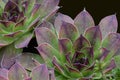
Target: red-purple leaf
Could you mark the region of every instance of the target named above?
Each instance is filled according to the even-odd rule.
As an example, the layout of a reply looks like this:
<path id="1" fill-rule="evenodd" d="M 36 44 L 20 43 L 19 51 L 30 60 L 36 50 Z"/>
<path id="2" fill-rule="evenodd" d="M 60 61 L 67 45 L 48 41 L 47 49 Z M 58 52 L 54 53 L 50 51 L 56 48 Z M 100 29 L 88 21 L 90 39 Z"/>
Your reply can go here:
<path id="1" fill-rule="evenodd" d="M 66 54 L 71 51 L 72 47 L 72 42 L 68 39 L 59 39 L 59 46 L 60 52 Z"/>
<path id="2" fill-rule="evenodd" d="M 5 68 L 0 68 L 0 80 L 8 80 L 8 70 L 4 69 Z"/>
<path id="3" fill-rule="evenodd" d="M 86 29 L 90 27 L 95 26 L 94 21 L 91 15 L 84 9 L 83 11 L 78 14 L 74 20 L 75 24 L 76 25 L 78 29 L 80 34 L 83 34 Z"/>
<path id="4" fill-rule="evenodd" d="M 116 15 L 112 15 L 108 16 L 102 19 L 99 24 L 100 28 L 102 32 L 102 34 L 103 40 L 109 33 L 114 32 L 116 33 L 117 32 L 118 24 L 117 20 Z"/>
<path id="5" fill-rule="evenodd" d="M 102 39 L 101 32 L 99 28 L 99 26 L 95 26 L 95 27 L 88 28 L 85 33 L 85 37 L 89 40 L 92 47 L 93 47 L 94 51 L 96 51 L 101 47 L 101 43 Z M 98 57 L 96 52 L 95 57 Z"/>
<path id="6" fill-rule="evenodd" d="M 17 49 L 13 46 L 15 45 L 13 44 L 10 45 L 5 47 L 1 49 L 0 54 L 1 52 L 2 58 L 1 63 L 1 67 L 4 68 L 9 69 L 15 62 L 15 60 L 19 53 L 20 54 L 22 51 L 22 49 Z M 3 54 L 3 55 L 2 56 L 2 54 Z"/>
<path id="7" fill-rule="evenodd" d="M 102 44 L 102 48 L 103 47 L 110 51 L 111 56 L 116 55 L 114 54 L 119 54 L 120 46 L 120 34 L 118 33 L 110 33 L 104 40 Z"/>
<path id="8" fill-rule="evenodd" d="M 61 25 L 62 25 L 62 21 L 68 22 L 69 23 L 74 24 L 74 22 L 71 17 L 68 16 L 60 13 L 58 13 L 58 15 L 55 20 L 54 25 L 56 29 L 57 35 L 59 33 Z"/>
<path id="9" fill-rule="evenodd" d="M 43 64 L 40 65 L 33 69 L 31 74 L 32 78 L 32 80 L 49 80 L 49 72 L 47 66 Z"/>
<path id="10" fill-rule="evenodd" d="M 17 4 L 11 0 L 9 0 L 6 5 L 4 9 L 4 11 L 8 12 L 16 8 L 18 8 Z"/>
<path id="11" fill-rule="evenodd" d="M 112 59 L 108 66 L 104 71 L 104 73 L 106 73 L 114 69 L 116 66 L 114 59 Z"/>
<path id="12" fill-rule="evenodd" d="M 73 47 L 75 50 L 75 51 L 79 51 L 83 48 L 86 47 L 90 47 L 90 43 L 85 37 L 81 35 L 78 39 L 74 42 Z"/>
<path id="13" fill-rule="evenodd" d="M 62 21 L 62 24 L 60 29 L 59 36 L 60 40 L 62 38 L 67 38 L 71 40 L 73 42 L 78 38 L 79 34 L 77 29 L 73 24 L 66 22 Z"/>
<path id="14" fill-rule="evenodd" d="M 105 48 L 102 48 L 101 53 L 100 60 L 102 61 L 106 59 L 110 52 L 110 51 Z"/>
<path id="15" fill-rule="evenodd" d="M 40 45 L 37 47 L 37 49 L 42 57 L 45 61 L 45 62 L 49 63 L 50 61 L 50 64 L 53 58 L 53 56 L 55 56 L 60 60 L 61 60 L 61 56 L 59 52 L 54 48 L 50 45 L 46 43 L 44 43 Z"/>
<path id="16" fill-rule="evenodd" d="M 42 17 L 43 17 L 47 15 L 51 12 L 54 10 L 52 9 L 54 9 L 58 6 L 59 2 L 59 0 L 44 0 L 41 4 L 39 11 L 41 15 L 39 16 Z"/>
<path id="17" fill-rule="evenodd" d="M 18 62 L 26 69 L 31 71 L 32 69 L 38 65 L 40 65 L 40 63 L 35 60 L 36 55 L 37 56 L 40 57 L 40 55 L 29 53 L 23 53 L 19 55 L 16 60 Z M 27 63 L 27 64 L 26 65 L 26 63 Z"/>
<path id="18" fill-rule="evenodd" d="M 64 73 L 62 67 L 61 66 L 57 61 L 56 57 L 53 57 L 53 61 L 52 62 L 56 69 L 62 73 Z"/>
<path id="19" fill-rule="evenodd" d="M 56 6 L 58 7 L 56 7 L 46 16 L 44 20 L 48 20 L 47 21 L 51 19 L 56 13 L 59 9 L 61 7 Z"/>
<path id="20" fill-rule="evenodd" d="M 28 76 L 27 72 L 26 71 L 19 63 L 15 63 L 10 69 L 8 73 L 9 80 L 23 80 L 27 78 Z"/>
<path id="21" fill-rule="evenodd" d="M 43 43 L 47 43 L 51 45 L 56 49 L 58 49 L 58 41 L 56 36 L 50 29 L 43 27 L 39 27 L 41 28 L 36 28 L 35 31 L 38 45 L 42 44 Z"/>
<path id="22" fill-rule="evenodd" d="M 26 34 L 20 38 L 20 39 L 15 42 L 15 47 L 18 48 L 22 48 L 27 47 L 29 43 L 33 36 L 33 33 L 28 33 Z"/>

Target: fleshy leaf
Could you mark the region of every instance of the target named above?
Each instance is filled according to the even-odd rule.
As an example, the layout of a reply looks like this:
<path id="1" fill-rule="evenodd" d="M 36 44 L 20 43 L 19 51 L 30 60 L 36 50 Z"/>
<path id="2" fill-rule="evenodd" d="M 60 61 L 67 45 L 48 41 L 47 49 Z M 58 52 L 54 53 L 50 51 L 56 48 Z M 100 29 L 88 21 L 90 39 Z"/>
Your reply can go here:
<path id="1" fill-rule="evenodd" d="M 9 0 L 5 6 L 4 11 L 8 12 L 16 8 L 17 7 L 18 8 L 16 3 L 11 0 Z"/>
<path id="2" fill-rule="evenodd" d="M 105 59 L 109 56 L 107 55 L 111 55 L 109 53 L 111 52 L 105 48 L 102 48 L 101 50 L 101 54 L 100 59 L 101 61 L 105 60 L 106 61 Z M 109 59 L 108 58 L 108 60 L 109 60 Z"/>
<path id="3" fill-rule="evenodd" d="M 23 53 L 17 57 L 16 61 L 20 63 L 24 68 L 31 71 L 32 69 L 40 64 L 39 62 L 35 63 L 37 62 L 35 61 L 38 56 L 40 61 L 42 58 L 41 59 L 40 55 L 29 53 Z M 27 63 L 27 64 L 26 65 L 26 63 Z"/>
<path id="4" fill-rule="evenodd" d="M 3 68 L 4 69 L 0 68 L 0 80 L 8 80 L 8 70 L 7 70 Z"/>
<path id="5" fill-rule="evenodd" d="M 47 43 L 51 45 L 56 49 L 58 50 L 58 41 L 56 36 L 50 29 L 43 27 L 39 27 L 41 28 L 36 28 L 35 32 L 36 34 L 37 41 L 38 45 L 42 44 L 43 43 Z"/>
<path id="6" fill-rule="evenodd" d="M 79 51 L 83 48 L 86 47 L 90 47 L 90 43 L 85 37 L 81 35 L 74 43 L 73 48 L 76 50 L 74 51 Z"/>
<path id="7" fill-rule="evenodd" d="M 61 56 L 59 52 L 54 48 L 48 44 L 46 43 L 44 43 L 40 45 L 37 47 L 37 49 L 42 57 L 45 61 L 47 63 L 51 63 L 51 62 L 53 58 L 53 56 L 55 56 L 60 60 L 61 60 Z"/>
<path id="8" fill-rule="evenodd" d="M 49 29 L 53 32 L 55 32 L 54 27 L 50 22 L 45 21 L 43 22 L 38 26 L 41 27 L 45 27 Z"/>
<path id="9" fill-rule="evenodd" d="M 15 42 L 15 47 L 18 48 L 22 48 L 27 47 L 29 43 L 33 36 L 33 33 L 28 33 L 24 35 L 20 38 L 20 39 Z"/>
<path id="10" fill-rule="evenodd" d="M 120 34 L 118 33 L 110 33 L 104 40 L 102 44 L 102 48 L 103 47 L 110 51 L 109 55 L 110 53 L 110 56 L 112 56 L 116 54 L 120 54 L 119 52 L 120 48 Z"/>
<path id="11" fill-rule="evenodd" d="M 68 39 L 59 39 L 59 46 L 60 52 L 66 54 L 72 50 L 72 42 Z"/>
<path id="12" fill-rule="evenodd" d="M 57 35 L 59 33 L 60 29 L 60 28 L 62 25 L 62 21 L 68 22 L 69 23 L 74 24 L 74 22 L 71 17 L 68 16 L 60 13 L 58 13 L 58 15 L 55 19 L 54 25 L 56 29 Z"/>
<path id="13" fill-rule="evenodd" d="M 53 57 L 53 61 L 52 62 L 54 66 L 56 69 L 57 70 L 61 72 L 62 73 L 64 73 L 62 68 L 58 62 L 56 58 L 57 57 Z"/>
<path id="14" fill-rule="evenodd" d="M 40 17 L 42 18 L 47 15 L 55 8 L 56 8 L 59 3 L 59 0 L 44 0 L 41 4 L 41 6 L 39 10 Z"/>
<path id="15" fill-rule="evenodd" d="M 94 53 L 95 57 L 96 58 L 97 58 L 99 53 L 98 49 L 101 47 L 101 43 L 102 39 L 101 32 L 99 28 L 99 26 L 95 26 L 95 27 L 88 28 L 85 33 L 85 37 L 90 41 L 90 43 L 94 50 L 95 54 Z"/>
<path id="16" fill-rule="evenodd" d="M 32 80 L 49 80 L 49 72 L 47 66 L 43 64 L 40 65 L 33 69 L 32 74 L 31 72 Z"/>
<path id="17" fill-rule="evenodd" d="M 86 29 L 90 27 L 95 26 L 94 21 L 91 15 L 84 9 L 83 11 L 78 14 L 74 20 L 75 24 L 76 25 L 78 29 L 80 34 L 83 34 Z"/>
<path id="18" fill-rule="evenodd" d="M 111 33 L 115 32 L 116 33 L 117 32 L 118 24 L 117 20 L 116 15 L 111 15 L 109 16 L 108 16 L 102 19 L 99 24 L 100 28 L 102 32 L 102 34 L 103 40 L 109 33 L 113 32 Z"/>
<path id="19" fill-rule="evenodd" d="M 15 63 L 10 69 L 8 73 L 9 80 L 23 80 L 27 78 L 28 76 L 26 71 L 19 63 Z"/>
<path id="20" fill-rule="evenodd" d="M 22 52 L 22 49 L 16 49 L 14 46 L 14 44 L 11 44 L 11 45 L 1 48 L 0 52 L 2 57 L 1 60 L 2 58 L 1 63 L 1 67 L 4 68 L 9 69 L 15 62 L 15 60 L 18 55 L 18 54 Z"/>
<path id="21" fill-rule="evenodd" d="M 79 36 L 77 28 L 72 24 L 67 22 L 62 21 L 62 24 L 60 29 L 59 36 L 60 40 L 62 38 L 67 38 L 71 40 L 73 43 L 76 39 L 77 37 L 78 39 L 78 34 Z"/>
<path id="22" fill-rule="evenodd" d="M 51 12 L 52 13 L 50 13 L 46 16 L 44 20 L 49 21 L 50 21 L 51 18 L 55 16 L 56 12 L 58 11 L 60 7 L 58 7 L 58 6 L 54 8 Z"/>
<path id="23" fill-rule="evenodd" d="M 116 66 L 114 59 L 113 58 L 110 62 L 110 63 L 106 69 L 105 68 L 104 73 L 106 73 L 114 69 Z"/>

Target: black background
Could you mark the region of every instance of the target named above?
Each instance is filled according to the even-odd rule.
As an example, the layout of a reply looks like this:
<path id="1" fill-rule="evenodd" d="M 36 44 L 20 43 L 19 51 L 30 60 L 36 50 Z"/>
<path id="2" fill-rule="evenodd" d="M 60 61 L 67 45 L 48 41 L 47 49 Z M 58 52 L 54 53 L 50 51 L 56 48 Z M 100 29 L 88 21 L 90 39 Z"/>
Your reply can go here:
<path id="1" fill-rule="evenodd" d="M 85 8 L 86 8 L 86 9 L 92 16 L 94 20 L 96 25 L 100 23 L 99 22 L 103 17 L 114 14 L 117 14 L 118 23 L 120 23 L 120 0 L 60 0 L 60 2 L 59 6 L 61 6 L 60 10 L 59 10 L 60 12 L 65 14 L 68 15 L 74 19 L 77 14 Z M 29 52 L 38 53 L 36 49 L 33 47 L 37 47 L 36 40 L 34 39 L 33 38 L 27 48 L 24 48 L 24 52 Z M 118 25 L 118 32 L 120 32 L 120 28 Z"/>

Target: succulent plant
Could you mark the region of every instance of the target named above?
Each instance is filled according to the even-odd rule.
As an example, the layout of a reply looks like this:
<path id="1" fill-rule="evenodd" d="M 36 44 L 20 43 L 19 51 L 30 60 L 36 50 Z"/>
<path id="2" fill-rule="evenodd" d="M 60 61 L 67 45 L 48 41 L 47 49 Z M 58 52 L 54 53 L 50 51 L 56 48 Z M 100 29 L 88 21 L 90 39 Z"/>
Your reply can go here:
<path id="1" fill-rule="evenodd" d="M 55 72 L 57 80 L 110 80 L 110 77 L 113 77 L 112 72 L 112 71 L 116 66 L 115 62 L 114 57 L 115 56 L 119 54 L 120 46 L 120 34 L 118 33 L 117 32 L 116 34 L 118 25 L 116 15 L 111 15 L 106 17 L 102 19 L 98 25 L 96 27 L 93 19 L 91 15 L 84 9 L 83 11 L 78 14 L 74 20 L 68 16 L 60 13 L 59 12 L 57 16 L 55 19 L 54 25 L 46 21 L 45 21 L 35 29 L 35 32 L 38 45 L 37 49 L 47 65 L 47 66 L 51 67 L 55 67 Z"/>
<path id="2" fill-rule="evenodd" d="M 0 80 L 56 80 L 54 74 L 54 70 L 52 69 L 48 69 L 46 65 L 45 64 L 41 64 L 33 68 L 33 69 L 30 74 L 25 70 L 23 66 L 20 66 L 22 65 L 16 62 L 9 70 L 3 69 L 5 68 L 0 68 Z"/>
<path id="3" fill-rule="evenodd" d="M 15 43 L 15 47 L 17 48 L 21 48 L 26 47 L 33 36 L 33 30 L 34 28 L 32 27 L 35 27 L 42 22 L 42 21 L 47 20 L 56 13 L 56 11 L 60 8 L 57 6 L 59 2 L 59 0 L 39 0 L 41 1 L 40 3 L 35 0 L 4 0 L 6 1 L 0 0 L 0 47 L 2 47 L 10 44 L 14 42 Z"/>

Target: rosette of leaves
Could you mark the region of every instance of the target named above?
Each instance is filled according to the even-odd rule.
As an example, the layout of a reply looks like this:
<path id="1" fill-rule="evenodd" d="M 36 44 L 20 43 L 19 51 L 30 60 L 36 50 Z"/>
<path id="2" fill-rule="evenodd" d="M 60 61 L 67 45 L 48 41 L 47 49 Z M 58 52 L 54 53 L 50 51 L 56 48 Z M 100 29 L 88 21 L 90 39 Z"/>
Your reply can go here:
<path id="1" fill-rule="evenodd" d="M 0 80 L 56 80 L 54 74 L 54 70 L 52 69 L 48 69 L 46 65 L 45 64 L 41 64 L 33 68 L 31 72 L 29 73 L 25 70 L 23 66 L 17 62 L 8 70 L 4 69 L 5 68 L 0 68 Z"/>
<path id="2" fill-rule="evenodd" d="M 59 8 L 57 5 L 58 5 L 59 1 L 60 0 L 40 0 L 40 2 L 36 2 L 36 0 L 8 0 L 6 1 L 0 0 L 0 47 L 2 47 L 10 44 L 14 42 L 15 42 L 15 47 L 17 48 L 21 48 L 26 47 L 33 36 L 33 31 L 34 27 L 35 27 L 43 21 L 45 20 L 49 20 L 51 16 L 53 16 Z"/>
<path id="3" fill-rule="evenodd" d="M 110 77 L 113 77 L 112 72 L 112 71 L 116 66 L 114 58 L 114 56 L 119 54 L 120 44 L 120 34 L 118 33 L 116 33 L 118 24 L 117 22 L 116 15 L 111 15 L 106 17 L 102 19 L 98 25 L 99 26 L 95 26 L 95 24 L 91 15 L 84 9 L 83 11 L 78 14 L 74 20 L 69 17 L 69 16 L 59 13 L 55 20 L 54 25 L 54 27 L 51 23 L 47 22 L 44 22 L 37 28 L 35 30 L 36 37 L 38 45 L 37 49 L 44 60 L 49 67 L 55 67 L 55 72 L 57 79 L 58 80 L 110 80 Z"/>

